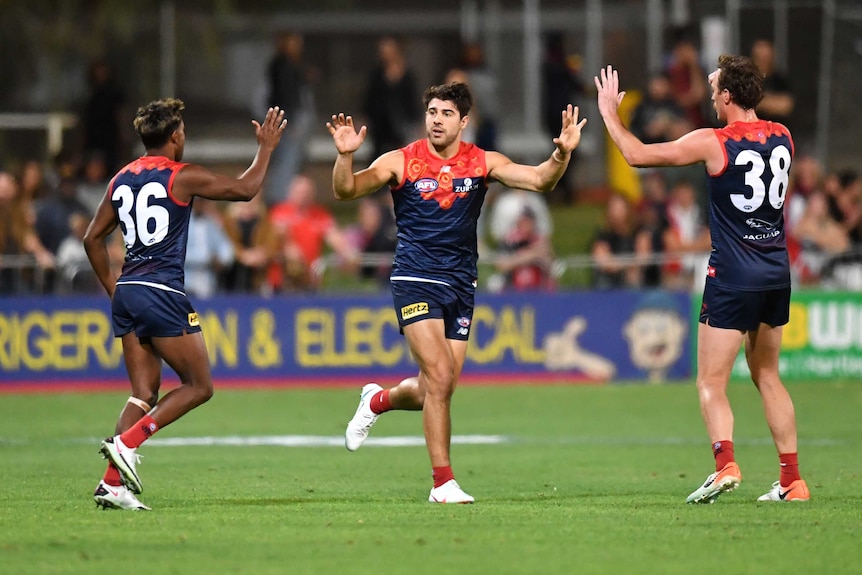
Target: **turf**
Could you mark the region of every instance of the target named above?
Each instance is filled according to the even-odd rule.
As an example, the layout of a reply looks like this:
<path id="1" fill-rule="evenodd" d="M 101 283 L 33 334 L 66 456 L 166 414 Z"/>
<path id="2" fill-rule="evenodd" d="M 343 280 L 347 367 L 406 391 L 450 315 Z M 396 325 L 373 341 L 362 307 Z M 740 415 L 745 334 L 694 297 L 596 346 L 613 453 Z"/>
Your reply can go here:
<path id="1" fill-rule="evenodd" d="M 126 394 L 0 395 L 0 573 L 183 573 L 437 574 L 442 573 L 859 573 L 862 569 L 862 497 L 857 490 L 862 468 L 858 415 L 862 406 L 862 385 L 855 381 L 791 385 L 799 418 L 801 467 L 813 494 L 810 503 L 772 504 L 754 502 L 777 478 L 777 461 L 754 388 L 735 383 L 730 390 L 736 416 L 737 459 L 745 476 L 739 489 L 710 506 L 685 506 L 684 499 L 713 469 L 693 385 L 548 386 L 462 387 L 454 398 L 455 434 L 505 435 L 504 444 L 453 446 L 454 468 L 462 486 L 478 499 L 474 506 L 428 505 L 429 467 L 424 448 L 366 446 L 352 455 L 340 447 L 285 447 L 143 446 L 139 469 L 146 488 L 140 499 L 154 508 L 152 512 L 97 511 L 90 497 L 104 466 L 97 453 L 98 438 L 109 432 Z M 156 438 L 288 435 L 340 436 L 354 408 L 358 389 L 218 391 L 212 401 L 158 434 Z M 420 435 L 419 413 L 391 413 L 379 419 L 373 438 Z"/>

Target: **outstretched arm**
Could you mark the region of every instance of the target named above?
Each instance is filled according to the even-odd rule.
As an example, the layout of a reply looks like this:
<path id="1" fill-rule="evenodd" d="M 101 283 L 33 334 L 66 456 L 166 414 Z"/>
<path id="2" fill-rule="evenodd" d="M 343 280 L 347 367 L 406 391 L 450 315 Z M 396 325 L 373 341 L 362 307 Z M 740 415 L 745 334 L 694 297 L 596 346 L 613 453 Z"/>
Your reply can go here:
<path id="1" fill-rule="evenodd" d="M 397 184 L 403 171 L 403 154 L 397 150 L 385 153 L 378 158 L 367 168 L 358 172 L 353 173 L 353 156 L 365 139 L 367 132 L 366 126 L 362 126 L 357 133 L 352 116 L 345 116 L 344 113 L 332 116 L 331 121 L 326 124 L 338 152 L 333 169 L 333 191 L 337 200 L 352 200 L 372 193 L 386 184 Z"/>
<path id="2" fill-rule="evenodd" d="M 553 143 L 557 146 L 549 158 L 537 166 L 531 166 L 515 163 L 505 156 L 496 152 L 486 152 L 486 161 L 489 177 L 498 181 L 511 188 L 542 192 L 552 190 L 565 172 L 568 166 L 572 151 L 577 147 L 580 141 L 582 128 L 587 123 L 586 119 L 578 120 L 579 108 L 570 104 L 562 112 L 562 129 L 559 137 L 553 139 Z"/>
<path id="3" fill-rule="evenodd" d="M 618 108 L 625 95 L 624 91 L 620 92 L 618 74 L 610 65 L 600 71 L 600 77 L 595 77 L 595 82 L 598 93 L 598 107 L 609 134 L 629 165 L 637 167 L 664 166 L 682 166 L 706 161 L 708 173 L 716 173 L 723 168 L 724 158 L 723 151 L 712 129 L 704 128 L 695 130 L 674 141 L 646 145 L 625 127 L 618 113 Z"/>
<path id="4" fill-rule="evenodd" d="M 179 200 L 189 202 L 195 195 L 215 200 L 249 200 L 259 192 L 264 181 L 272 153 L 277 146 L 287 123 L 283 111 L 276 107 L 269 109 L 262 124 L 252 119 L 258 143 L 257 153 L 248 169 L 240 177 L 236 178 L 212 172 L 200 166 L 191 165 L 178 172 L 171 191 Z"/>

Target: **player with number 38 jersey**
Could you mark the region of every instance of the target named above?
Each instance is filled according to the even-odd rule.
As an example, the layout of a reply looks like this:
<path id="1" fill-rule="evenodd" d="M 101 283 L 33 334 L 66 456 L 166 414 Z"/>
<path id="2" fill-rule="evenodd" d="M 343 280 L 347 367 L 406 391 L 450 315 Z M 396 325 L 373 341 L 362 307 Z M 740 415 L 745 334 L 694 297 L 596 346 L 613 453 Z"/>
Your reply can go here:
<path id="1" fill-rule="evenodd" d="M 143 156 L 124 167 L 114 178 L 108 186 L 108 193 L 118 218 L 126 249 L 125 263 L 118 284 L 126 284 L 147 282 L 152 286 L 184 291 L 184 268 L 189 220 L 193 201 L 183 202 L 176 199 L 170 189 L 177 173 L 187 164 L 156 156 Z"/>
<path id="2" fill-rule="evenodd" d="M 630 166 L 678 166 L 702 163 L 706 169 L 712 251 L 707 269 L 697 336 L 697 386 L 701 408 L 715 462 L 715 470 L 686 500 L 687 504 L 714 503 L 722 494 L 734 490 L 743 478 L 735 459 L 733 440 L 734 417 L 727 394 L 728 383 L 742 347 L 752 380 L 760 394 L 766 418 L 779 456 L 779 479 L 757 501 L 807 501 L 811 495 L 799 472 L 794 404 L 780 379 L 779 360 L 783 328 L 790 320 L 791 277 L 785 236 L 783 212 L 794 148 L 790 133 L 784 125 L 759 119 L 756 110 L 763 97 L 763 74 L 751 59 L 743 56 L 721 55 L 716 69 L 708 77 L 715 117 L 726 125 L 722 129 L 698 128 L 671 142 L 644 144 L 623 125 L 617 110 L 626 92 L 620 92 L 618 72 L 609 66 L 595 78 L 599 109 L 610 136 Z"/>
<path id="3" fill-rule="evenodd" d="M 726 164 L 720 172 L 708 178 L 710 226 L 712 249 L 707 275 L 714 284 L 747 291 L 788 287 L 790 283 L 790 270 L 784 230 L 783 208 L 788 186 L 788 175 L 794 148 L 789 131 L 781 124 L 761 120 L 754 122 L 736 122 L 714 131 L 724 150 Z"/>

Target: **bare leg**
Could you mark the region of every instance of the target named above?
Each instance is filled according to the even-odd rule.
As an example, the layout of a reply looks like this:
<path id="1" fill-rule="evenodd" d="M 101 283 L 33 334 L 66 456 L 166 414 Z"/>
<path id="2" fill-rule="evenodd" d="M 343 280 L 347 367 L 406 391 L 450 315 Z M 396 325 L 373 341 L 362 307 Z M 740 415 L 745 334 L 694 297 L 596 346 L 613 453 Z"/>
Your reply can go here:
<path id="1" fill-rule="evenodd" d="M 202 333 L 198 332 L 175 337 L 153 337 L 152 343 L 155 350 L 180 377 L 181 386 L 173 390 L 163 397 L 149 414 L 161 429 L 211 398 L 213 391 L 208 355 Z"/>
<path id="2" fill-rule="evenodd" d="M 417 393 L 423 397 L 423 427 L 432 467 L 450 467 L 450 451 L 451 427 L 450 404 L 466 351 L 466 342 L 448 340 L 445 338 L 443 321 L 439 319 L 430 319 L 406 326 L 404 332 L 413 353 L 420 367 L 420 371 L 417 381 Z"/>
<path id="3" fill-rule="evenodd" d="M 797 453 L 797 436 L 795 412 L 792 399 L 779 378 L 778 362 L 782 333 L 782 326 L 772 327 L 762 323 L 757 331 L 748 333 L 746 340 L 746 356 L 752 379 L 761 396 L 766 419 L 779 454 Z"/>
<path id="4" fill-rule="evenodd" d="M 703 324 L 698 325 L 698 354 L 697 385 L 702 414 L 710 441 L 732 440 L 734 421 L 732 410 L 726 392 L 733 365 L 742 343 L 743 333 L 736 330 L 723 329 Z"/>
<path id="5" fill-rule="evenodd" d="M 142 344 L 134 332 L 123 335 L 122 340 L 124 357 L 131 384 L 131 396 L 140 400 L 151 406 L 155 406 L 158 400 L 158 392 L 160 387 L 161 369 L 161 359 L 155 355 L 150 344 Z M 115 434 L 121 434 L 127 430 L 145 414 L 144 410 L 139 406 L 128 401 L 121 412 L 115 428 Z"/>
<path id="6" fill-rule="evenodd" d="M 418 411 L 423 409 L 425 398 L 424 387 L 419 385 L 419 377 L 411 377 L 401 381 L 398 385 L 390 389 L 390 393 L 389 398 L 393 409 L 399 410 Z"/>

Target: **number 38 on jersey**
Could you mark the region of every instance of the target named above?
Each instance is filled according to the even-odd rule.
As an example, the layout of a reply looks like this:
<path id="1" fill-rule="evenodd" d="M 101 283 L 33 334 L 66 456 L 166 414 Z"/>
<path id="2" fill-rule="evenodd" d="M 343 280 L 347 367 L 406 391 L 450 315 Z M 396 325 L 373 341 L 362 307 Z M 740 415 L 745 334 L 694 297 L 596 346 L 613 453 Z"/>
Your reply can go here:
<path id="1" fill-rule="evenodd" d="M 768 161 L 770 174 L 768 190 L 764 179 L 767 167 L 762 156 L 758 153 L 749 149 L 743 150 L 737 155 L 734 164 L 738 166 L 749 166 L 744 177 L 744 182 L 750 189 L 750 193 L 738 193 L 730 194 L 730 198 L 734 206 L 741 211 L 748 213 L 757 210 L 767 198 L 771 206 L 778 210 L 783 207 L 788 187 L 791 154 L 788 148 L 782 144 L 773 149 Z"/>

